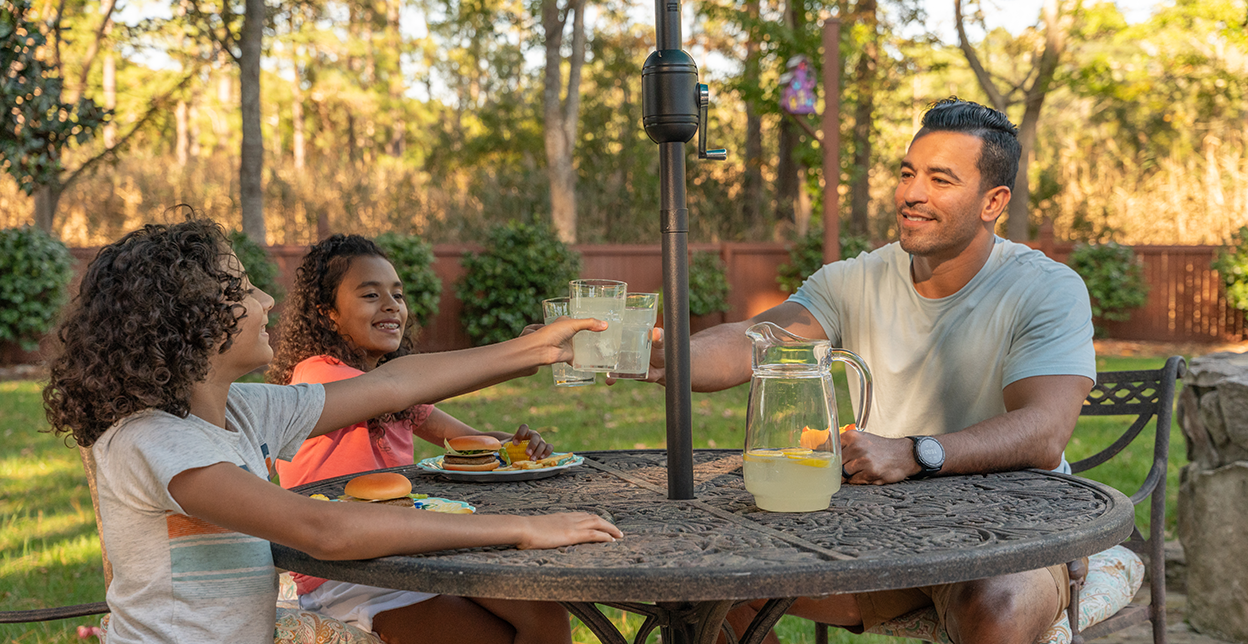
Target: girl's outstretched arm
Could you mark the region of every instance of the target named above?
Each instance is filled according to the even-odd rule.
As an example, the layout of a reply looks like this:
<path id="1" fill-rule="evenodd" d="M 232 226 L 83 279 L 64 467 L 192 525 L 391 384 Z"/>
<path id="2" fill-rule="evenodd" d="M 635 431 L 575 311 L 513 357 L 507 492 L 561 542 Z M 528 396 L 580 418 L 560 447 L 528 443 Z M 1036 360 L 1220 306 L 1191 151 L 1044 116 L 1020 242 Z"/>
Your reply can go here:
<path id="1" fill-rule="evenodd" d="M 186 513 L 222 527 L 292 547 L 324 560 L 363 559 L 389 555 L 493 545 L 514 545 L 520 548 L 551 548 L 578 543 L 612 541 L 623 536 L 617 528 L 596 514 L 570 513 L 539 516 L 481 515 L 454 515 L 377 504 L 317 501 L 283 489 L 230 463 L 221 463 L 185 471 L 172 478 L 168 491 Z"/>
<path id="2" fill-rule="evenodd" d="M 570 360 L 572 356 L 572 337 L 581 330 L 604 331 L 607 323 L 592 319 L 561 318 L 537 331 L 508 341 L 477 348 L 439 353 L 409 355 L 392 360 L 361 376 L 325 384 L 325 408 L 310 436 L 317 436 L 386 413 L 398 411 L 419 403 L 431 403 L 533 372 L 539 366 Z"/>

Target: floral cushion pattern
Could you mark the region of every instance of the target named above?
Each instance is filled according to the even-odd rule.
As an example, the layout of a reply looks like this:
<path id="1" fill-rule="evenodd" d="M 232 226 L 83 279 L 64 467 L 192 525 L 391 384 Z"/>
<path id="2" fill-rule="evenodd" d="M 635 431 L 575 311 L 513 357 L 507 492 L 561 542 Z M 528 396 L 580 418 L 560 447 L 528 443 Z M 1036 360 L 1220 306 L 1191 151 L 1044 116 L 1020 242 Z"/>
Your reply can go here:
<path id="1" fill-rule="evenodd" d="M 274 644 L 381 644 L 380 640 L 374 635 L 332 618 L 309 611 L 278 608 L 274 639 Z"/>
<path id="2" fill-rule="evenodd" d="M 1128 604 L 1142 585 L 1144 571 L 1143 563 L 1137 555 L 1123 546 L 1116 546 L 1089 557 L 1089 571 L 1080 594 L 1079 611 L 1080 631 L 1111 617 Z M 873 633 L 890 636 L 920 639 L 926 641 L 950 644 L 950 640 L 940 625 L 934 608 L 924 608 L 883 623 L 869 630 Z M 1069 644 L 1071 637 L 1068 619 L 1064 614 L 1038 641 L 1047 644 Z"/>
<path id="3" fill-rule="evenodd" d="M 313 612 L 278 607 L 274 636 L 274 644 L 383 644 L 376 636 L 334 619 Z M 102 644 L 106 642 L 109 617 L 106 613 L 102 619 L 100 632 L 93 632 Z"/>

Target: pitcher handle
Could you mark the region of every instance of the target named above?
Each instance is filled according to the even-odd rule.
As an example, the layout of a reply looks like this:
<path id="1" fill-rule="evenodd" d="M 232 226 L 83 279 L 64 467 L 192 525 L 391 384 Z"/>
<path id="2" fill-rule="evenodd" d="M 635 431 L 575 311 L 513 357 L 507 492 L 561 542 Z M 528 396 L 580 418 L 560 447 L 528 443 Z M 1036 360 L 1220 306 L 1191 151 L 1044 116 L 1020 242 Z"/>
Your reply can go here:
<path id="1" fill-rule="evenodd" d="M 831 360 L 841 362 L 853 368 L 858 373 L 860 382 L 859 408 L 854 427 L 859 431 L 865 431 L 872 402 L 872 380 L 870 372 L 864 361 L 856 354 L 850 351 L 842 349 L 830 349 L 829 354 Z"/>

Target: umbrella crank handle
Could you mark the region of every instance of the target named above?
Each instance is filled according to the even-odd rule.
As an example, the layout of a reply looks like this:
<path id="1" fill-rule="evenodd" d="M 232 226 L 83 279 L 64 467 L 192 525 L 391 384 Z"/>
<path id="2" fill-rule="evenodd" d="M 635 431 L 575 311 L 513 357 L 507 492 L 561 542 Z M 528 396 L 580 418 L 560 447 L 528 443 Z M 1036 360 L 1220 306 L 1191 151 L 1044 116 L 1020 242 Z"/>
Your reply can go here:
<path id="1" fill-rule="evenodd" d="M 707 150 L 707 136 L 709 97 L 709 88 L 707 84 L 697 83 L 699 114 L 698 159 L 727 160 L 727 149 L 717 149 Z"/>

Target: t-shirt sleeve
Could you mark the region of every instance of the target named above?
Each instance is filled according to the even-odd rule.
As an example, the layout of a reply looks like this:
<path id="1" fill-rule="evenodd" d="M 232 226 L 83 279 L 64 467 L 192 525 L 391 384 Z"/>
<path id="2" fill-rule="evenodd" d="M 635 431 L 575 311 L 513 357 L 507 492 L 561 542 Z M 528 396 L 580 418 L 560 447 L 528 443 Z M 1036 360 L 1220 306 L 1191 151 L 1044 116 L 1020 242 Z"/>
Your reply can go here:
<path id="1" fill-rule="evenodd" d="M 1059 266 L 1027 300 L 1029 306 L 1023 308 L 1017 321 L 1002 376 L 1002 387 L 1025 378 L 1046 375 L 1080 375 L 1096 380 L 1096 367 L 1091 310 L 1088 292 L 1081 278 L 1067 267 Z"/>
<path id="2" fill-rule="evenodd" d="M 308 358 L 298 363 L 292 371 L 290 384 L 309 383 L 318 383 L 323 384 L 351 378 L 363 375 L 363 371 L 347 365 L 329 356 L 321 355 Z"/>
<path id="3" fill-rule="evenodd" d="M 845 292 L 843 287 L 846 263 L 842 261 L 825 265 L 809 277 L 794 294 L 786 301 L 798 303 L 808 310 L 822 327 L 827 338 L 832 341 L 833 346 L 840 346 L 842 342 L 841 316 L 836 295 Z"/>
<path id="4" fill-rule="evenodd" d="M 290 460 L 315 426 L 324 408 L 325 396 L 323 384 L 276 385 L 256 384 L 234 384 L 232 388 L 232 396 L 237 395 L 246 409 L 239 412 L 252 415 L 250 421 L 263 440 L 275 448 L 275 458 Z"/>
<path id="5" fill-rule="evenodd" d="M 183 431 L 175 424 L 185 421 L 170 416 L 151 416 L 131 423 L 117 430 L 108 442 L 105 460 L 109 464 L 106 475 L 113 479 L 110 488 L 124 503 L 134 508 L 185 513 L 169 492 L 168 487 L 172 478 L 185 471 L 231 461 L 220 445 L 203 432 Z"/>

